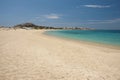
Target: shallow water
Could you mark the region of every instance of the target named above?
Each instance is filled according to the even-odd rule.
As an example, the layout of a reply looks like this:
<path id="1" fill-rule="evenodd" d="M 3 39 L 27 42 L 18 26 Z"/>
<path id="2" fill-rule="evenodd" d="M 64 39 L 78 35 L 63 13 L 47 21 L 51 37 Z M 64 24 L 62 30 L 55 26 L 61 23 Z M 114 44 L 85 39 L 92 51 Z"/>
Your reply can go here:
<path id="1" fill-rule="evenodd" d="M 94 42 L 100 43 L 113 45 L 120 46 L 120 30 L 60 30 L 56 31 L 48 31 L 44 33 L 48 35 L 53 35 L 54 36 L 67 38 L 72 39 L 85 41 Z"/>

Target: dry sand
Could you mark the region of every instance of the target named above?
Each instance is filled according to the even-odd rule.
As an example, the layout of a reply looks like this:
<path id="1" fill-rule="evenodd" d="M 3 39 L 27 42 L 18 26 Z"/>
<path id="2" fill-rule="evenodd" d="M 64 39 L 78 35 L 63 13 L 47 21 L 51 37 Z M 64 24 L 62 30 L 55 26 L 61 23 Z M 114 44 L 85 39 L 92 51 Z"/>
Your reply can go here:
<path id="1" fill-rule="evenodd" d="M 42 34 L 45 30 L 10 30 L 6 31 L 1 29 L 0 34 L 0 80 L 120 80 L 120 49 L 111 48 L 103 46 L 88 44 L 85 43 L 66 40 L 53 37 Z"/>

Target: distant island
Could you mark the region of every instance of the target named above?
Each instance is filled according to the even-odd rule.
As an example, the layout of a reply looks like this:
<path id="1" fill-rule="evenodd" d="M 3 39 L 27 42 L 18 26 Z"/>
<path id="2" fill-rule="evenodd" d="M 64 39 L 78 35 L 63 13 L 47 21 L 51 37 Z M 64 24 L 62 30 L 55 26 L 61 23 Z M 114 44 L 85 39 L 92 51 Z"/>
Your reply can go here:
<path id="1" fill-rule="evenodd" d="M 0 26 L 0 28 L 6 28 L 19 29 L 24 29 L 28 30 L 33 29 L 57 29 L 70 30 L 94 30 L 94 28 L 90 28 L 80 27 L 56 27 L 46 26 L 42 26 L 36 25 L 32 23 L 25 23 L 21 24 L 18 24 L 12 27 L 10 27 Z"/>

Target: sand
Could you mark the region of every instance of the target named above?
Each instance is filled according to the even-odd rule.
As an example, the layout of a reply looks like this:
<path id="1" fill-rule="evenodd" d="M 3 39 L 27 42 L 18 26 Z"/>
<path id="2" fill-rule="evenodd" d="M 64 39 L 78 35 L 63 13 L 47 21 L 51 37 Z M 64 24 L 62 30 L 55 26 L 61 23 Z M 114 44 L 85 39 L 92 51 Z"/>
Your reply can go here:
<path id="1" fill-rule="evenodd" d="M 77 42 L 75 41 L 62 39 L 45 35 L 42 33 L 46 30 L 1 30 L 0 33 L 0 80 L 120 80 L 120 49 L 111 48 L 109 47 L 96 45 L 92 44 L 88 44 L 83 42 Z"/>

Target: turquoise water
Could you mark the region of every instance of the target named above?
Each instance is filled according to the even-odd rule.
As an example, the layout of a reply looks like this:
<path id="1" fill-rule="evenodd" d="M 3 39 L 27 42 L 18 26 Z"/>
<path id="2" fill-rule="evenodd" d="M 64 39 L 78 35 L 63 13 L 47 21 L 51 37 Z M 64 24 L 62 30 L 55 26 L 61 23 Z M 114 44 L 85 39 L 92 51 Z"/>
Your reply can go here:
<path id="1" fill-rule="evenodd" d="M 67 38 L 72 39 L 85 41 L 94 42 L 100 43 L 113 45 L 120 46 L 120 30 L 60 30 L 58 31 L 49 31 L 45 32 L 45 34 L 54 36 Z"/>

